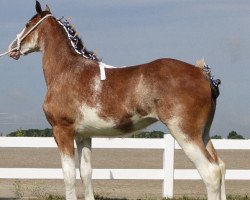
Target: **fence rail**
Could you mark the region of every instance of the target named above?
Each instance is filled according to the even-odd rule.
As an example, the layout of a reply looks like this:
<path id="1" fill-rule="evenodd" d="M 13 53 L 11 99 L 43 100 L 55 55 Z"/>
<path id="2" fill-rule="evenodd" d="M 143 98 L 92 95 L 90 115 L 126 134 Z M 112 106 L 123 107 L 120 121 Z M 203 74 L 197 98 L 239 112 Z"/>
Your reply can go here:
<path id="1" fill-rule="evenodd" d="M 163 160 L 163 169 L 93 169 L 93 179 L 126 179 L 149 180 L 163 180 L 163 197 L 173 197 L 173 180 L 199 180 L 201 178 L 196 169 L 174 169 L 174 149 L 181 149 L 177 142 L 173 139 L 171 135 L 165 135 L 163 139 L 145 139 L 123 138 L 96 138 L 92 139 L 92 144 L 93 148 L 114 148 L 137 149 L 164 149 Z M 61 169 L 35 168 L 0 168 L 0 179 L 63 179 L 63 174 Z M 25 147 L 26 148 L 53 148 L 57 147 L 53 138 L 21 137 L 0 137 L 0 148 L 6 147 L 11 148 Z M 250 140 L 232 140 L 220 139 L 218 140 L 214 139 L 213 143 L 216 149 L 227 149 L 250 150 Z M 250 170 L 242 170 L 238 169 L 236 170 L 226 170 L 226 180 L 250 180 Z M 79 171 L 77 169 L 77 178 L 80 179 Z"/>

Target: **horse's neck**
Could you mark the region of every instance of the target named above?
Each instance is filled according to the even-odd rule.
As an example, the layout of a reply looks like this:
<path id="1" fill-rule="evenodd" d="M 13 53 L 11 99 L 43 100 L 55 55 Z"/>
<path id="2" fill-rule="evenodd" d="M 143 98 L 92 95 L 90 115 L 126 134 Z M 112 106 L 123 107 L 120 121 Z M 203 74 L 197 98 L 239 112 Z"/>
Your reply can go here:
<path id="1" fill-rule="evenodd" d="M 47 29 L 47 33 L 44 38 L 43 43 L 43 50 L 42 48 L 43 56 L 43 67 L 46 84 L 49 85 L 55 78 L 57 76 L 63 72 L 68 66 L 69 68 L 69 63 L 72 63 L 71 60 L 75 60 L 80 56 L 74 50 L 70 44 L 69 40 L 67 37 L 65 32 L 59 24 L 55 21 L 52 22 L 52 23 L 48 25 Z"/>

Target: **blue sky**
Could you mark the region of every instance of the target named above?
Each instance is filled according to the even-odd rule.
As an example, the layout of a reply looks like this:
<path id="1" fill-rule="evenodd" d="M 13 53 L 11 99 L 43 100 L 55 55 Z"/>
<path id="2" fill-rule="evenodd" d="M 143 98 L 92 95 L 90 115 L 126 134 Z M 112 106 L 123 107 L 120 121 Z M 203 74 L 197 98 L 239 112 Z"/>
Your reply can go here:
<path id="1" fill-rule="evenodd" d="M 221 94 L 218 100 L 217 109 L 211 133 L 226 136 L 232 129 L 250 139 L 250 97 L 249 92 L 250 76 L 250 0 L 218 0 L 214 1 L 192 0 L 105 0 L 101 1 L 93 0 L 89 1 L 77 0 L 68 1 L 64 0 L 58 1 L 40 1 L 43 8 L 47 3 L 56 17 L 71 16 L 71 22 L 79 32 L 88 49 L 97 50 L 99 56 L 105 63 L 118 66 L 131 65 L 148 62 L 157 58 L 168 57 L 179 59 L 194 64 L 197 59 L 204 58 L 211 67 L 215 77 L 222 79 Z M 25 129 L 30 128 L 44 128 L 49 127 L 42 110 L 42 104 L 46 91 L 42 68 L 40 52 L 22 58 L 17 61 L 4 57 L 0 58 L 0 132 L 8 133 L 19 128 Z M 5 51 L 9 44 L 22 29 L 29 18 L 35 14 L 35 0 L 1 0 L 0 5 L 0 50 Z M 149 129 L 166 130 L 162 125 L 157 124 Z"/>

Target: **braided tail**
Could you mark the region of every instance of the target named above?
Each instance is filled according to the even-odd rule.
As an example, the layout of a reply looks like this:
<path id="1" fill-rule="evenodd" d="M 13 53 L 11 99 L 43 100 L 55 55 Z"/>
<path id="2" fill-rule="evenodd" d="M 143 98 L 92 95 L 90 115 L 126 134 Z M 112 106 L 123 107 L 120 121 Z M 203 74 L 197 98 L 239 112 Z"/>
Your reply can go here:
<path id="1" fill-rule="evenodd" d="M 204 75 L 210 80 L 210 84 L 213 98 L 216 99 L 217 99 L 220 93 L 219 88 L 219 86 L 221 83 L 220 79 L 214 79 L 214 78 L 211 74 L 211 68 L 205 63 L 204 59 L 200 59 L 202 60 L 197 60 L 196 65 L 198 67 L 202 70 Z"/>

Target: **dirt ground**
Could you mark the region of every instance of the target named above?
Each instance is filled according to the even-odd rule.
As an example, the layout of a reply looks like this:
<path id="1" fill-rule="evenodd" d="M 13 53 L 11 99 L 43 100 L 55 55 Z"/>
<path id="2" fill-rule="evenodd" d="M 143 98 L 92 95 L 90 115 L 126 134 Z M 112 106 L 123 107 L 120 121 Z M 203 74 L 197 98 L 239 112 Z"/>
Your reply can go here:
<path id="1" fill-rule="evenodd" d="M 93 149 L 93 167 L 97 169 L 100 168 L 131 168 L 145 169 L 150 168 L 155 169 L 162 168 L 162 164 L 163 150 L 147 150 L 111 149 Z M 106 197 L 135 199 L 140 198 L 160 198 L 162 191 L 162 181 L 142 180 L 93 180 L 95 193 Z M 21 148 L 0 148 L 0 168 L 28 168 L 59 168 L 61 167 L 59 155 L 57 150 L 52 148 L 39 149 Z M 63 180 L 12 180 L 0 179 L 0 199 L 17 197 L 17 192 L 24 193 L 24 197 L 41 197 L 47 193 L 51 194 L 64 195 L 64 185 Z M 227 166 L 227 169 L 250 169 L 250 151 L 232 150 L 223 151 L 218 151 L 220 156 L 225 162 Z M 205 196 L 206 192 L 202 181 L 174 181 L 174 196 Z M 250 181 L 226 181 L 227 194 L 246 194 L 250 195 Z M 193 164 L 188 160 L 181 150 L 175 150 L 175 168 L 185 168 L 187 169 L 194 168 Z M 83 187 L 81 181 L 77 180 L 77 190 L 79 198 L 83 198 Z"/>

